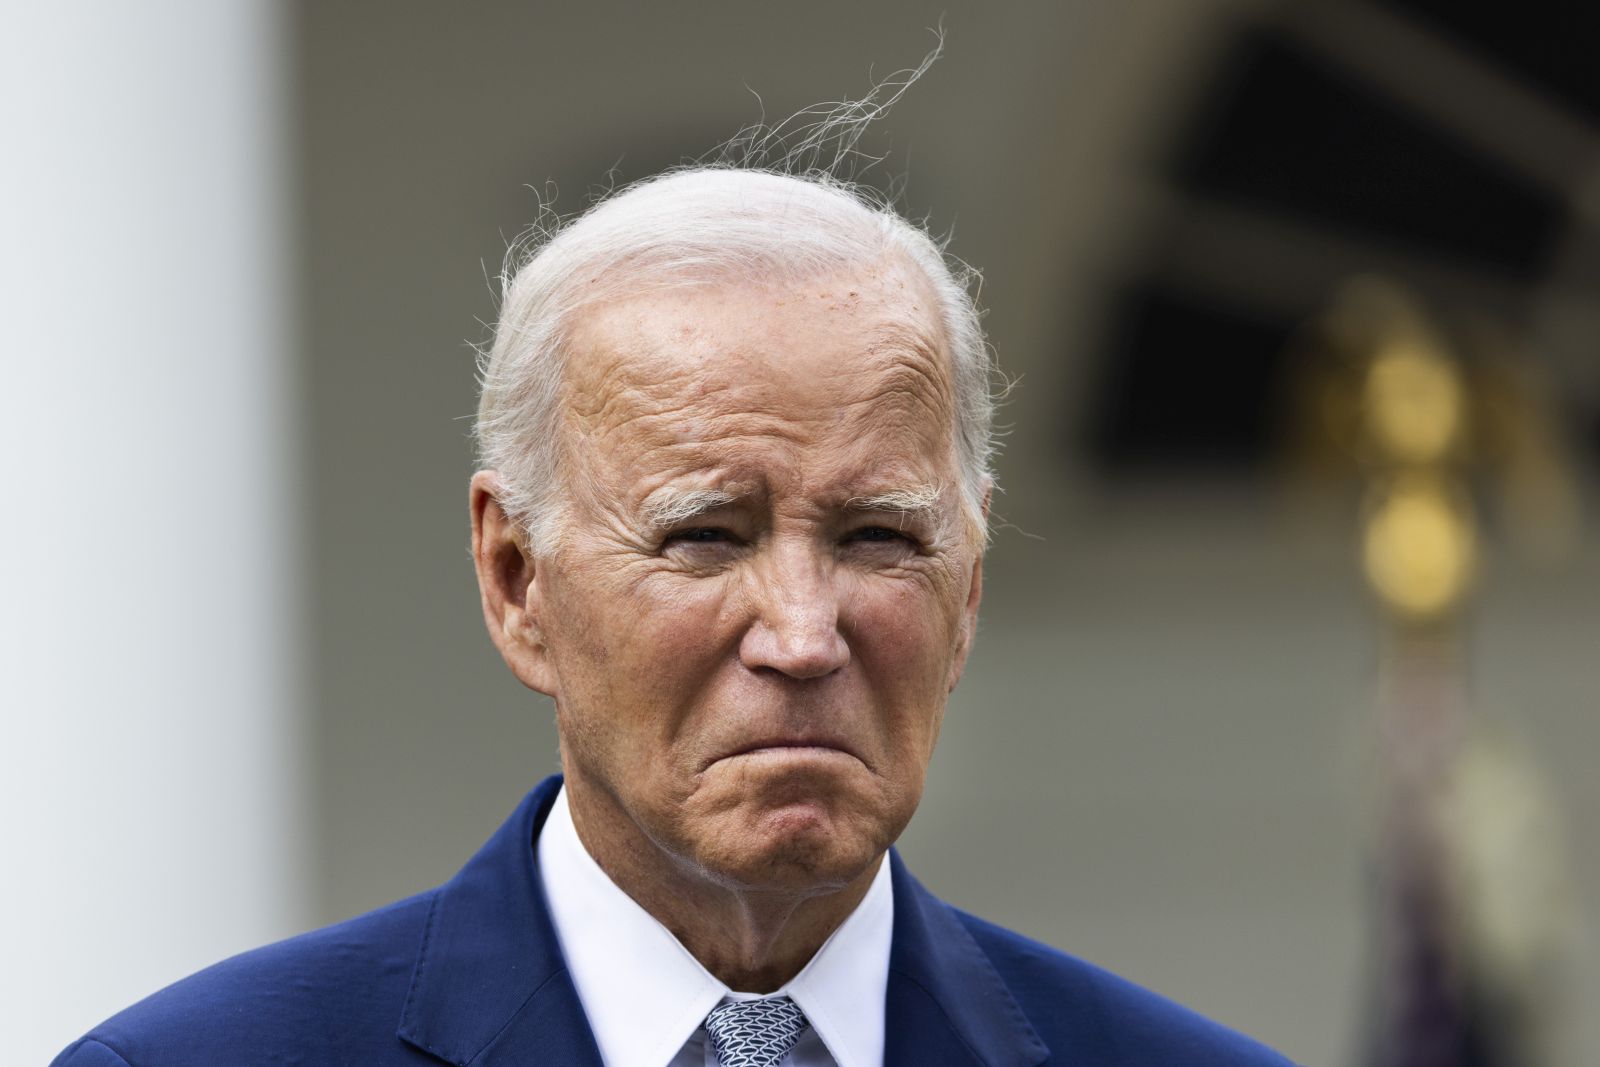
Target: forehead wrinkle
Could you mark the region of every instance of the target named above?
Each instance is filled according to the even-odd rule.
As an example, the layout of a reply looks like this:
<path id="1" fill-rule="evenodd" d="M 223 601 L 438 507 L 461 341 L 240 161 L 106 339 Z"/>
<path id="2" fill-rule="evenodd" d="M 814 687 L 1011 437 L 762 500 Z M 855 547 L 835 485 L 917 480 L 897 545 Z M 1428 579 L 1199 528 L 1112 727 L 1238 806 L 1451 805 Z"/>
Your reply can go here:
<path id="1" fill-rule="evenodd" d="M 873 355 L 883 355 L 902 360 L 909 358 L 922 364 L 930 370 L 937 392 L 947 393 L 951 369 L 941 327 L 936 323 L 930 323 L 920 314 L 898 313 L 884 316 L 866 335 L 866 351 Z"/>
<path id="2" fill-rule="evenodd" d="M 566 410 L 584 432 L 597 432 L 653 415 L 668 414 L 682 406 L 686 394 L 703 401 L 729 389 L 729 385 L 695 373 L 694 366 L 666 359 L 650 359 L 647 367 L 613 355 L 603 367 L 591 372 L 584 381 L 569 383 Z"/>
<path id="3" fill-rule="evenodd" d="M 570 390 L 572 425 L 591 440 L 608 436 L 637 423 L 646 438 L 674 443 L 708 442 L 735 437 L 791 438 L 796 427 L 836 413 L 837 405 L 803 404 L 773 405 L 772 394 L 783 390 L 781 383 L 764 381 L 758 371 L 751 375 L 747 355 L 737 350 L 710 353 L 656 352 L 631 360 L 621 353 L 608 353 L 607 366 Z"/>
<path id="4" fill-rule="evenodd" d="M 874 371 L 859 402 L 875 405 L 888 401 L 911 401 L 913 407 L 922 409 L 942 423 L 954 421 L 953 386 L 949 367 L 940 345 L 917 323 L 891 319 L 881 323 L 869 333 L 866 340 L 864 360 Z"/>
<path id="5" fill-rule="evenodd" d="M 619 315 L 588 317 L 571 341 L 582 357 L 568 362 L 565 451 L 577 460 L 583 453 L 615 469 L 646 467 L 690 473 L 709 464 L 674 454 L 709 447 L 711 466 L 727 456 L 718 446 L 767 441 L 791 443 L 818 427 L 859 437 L 858 428 L 898 437 L 915 452 L 939 461 L 955 438 L 951 380 L 938 340 L 938 323 L 926 319 L 918 302 L 902 291 L 887 299 L 880 296 L 868 323 L 851 338 L 824 334 L 826 367 L 804 373 L 805 360 L 794 366 L 795 378 L 785 374 L 785 352 L 763 345 L 759 330 L 749 351 L 717 343 L 721 333 L 701 331 L 688 316 L 664 322 L 622 307 Z M 760 372 L 741 377 L 746 364 L 778 372 L 780 380 L 764 381 Z M 768 396 L 786 399 L 780 407 L 763 402 Z"/>
<path id="6" fill-rule="evenodd" d="M 887 433 L 904 439 L 933 458 L 940 458 L 953 441 L 954 417 L 950 409 L 923 384 L 928 379 L 918 370 L 905 365 L 897 365 L 875 383 L 870 391 L 841 405 L 834 417 L 854 434 Z"/>
<path id="7" fill-rule="evenodd" d="M 644 389 L 619 389 L 586 416 L 575 414 L 566 421 L 564 450 L 574 464 L 634 481 L 642 471 L 688 475 L 724 466 L 728 448 L 759 437 L 787 441 L 793 438 L 780 421 L 734 405 L 714 405 L 708 410 L 692 402 L 686 405 L 667 382 L 646 382 Z M 701 392 L 709 394 L 727 391 L 720 388 Z"/>
<path id="8" fill-rule="evenodd" d="M 704 372 L 707 363 L 716 360 L 715 340 L 686 316 L 666 325 L 652 319 L 648 312 L 657 302 L 631 307 L 627 301 L 612 301 L 593 307 L 577 321 L 568 342 L 573 355 L 563 367 L 563 406 L 569 423 L 584 433 L 606 432 L 614 425 L 624 425 L 642 415 L 670 410 L 691 399 L 705 400 L 731 387 Z"/>
<path id="9" fill-rule="evenodd" d="M 930 320 L 922 302 L 903 284 L 894 291 L 851 283 L 850 300 L 837 303 L 867 306 L 866 321 L 853 324 L 846 333 L 830 333 L 827 311 L 813 321 L 820 332 L 828 364 L 820 374 L 804 360 L 794 367 L 784 346 L 795 340 L 781 333 L 774 342 L 767 319 L 756 312 L 730 335 L 704 326 L 692 312 L 660 297 L 637 305 L 613 304 L 583 318 L 571 341 L 585 356 L 568 364 L 569 409 L 588 423 L 609 421 L 618 408 L 640 399 L 639 411 L 694 405 L 705 415 L 749 410 L 762 391 L 760 365 L 785 378 L 790 370 L 812 385 L 866 378 L 849 391 L 872 400 L 901 390 L 914 394 L 919 382 L 937 399 L 929 406 L 938 411 L 953 411 L 951 381 L 937 320 Z M 788 411 L 784 417 L 804 418 L 801 411 Z M 878 382 L 880 370 L 891 379 L 886 385 Z M 835 399 L 826 405 L 836 411 L 842 404 Z M 700 293 L 683 294 L 692 301 Z"/>

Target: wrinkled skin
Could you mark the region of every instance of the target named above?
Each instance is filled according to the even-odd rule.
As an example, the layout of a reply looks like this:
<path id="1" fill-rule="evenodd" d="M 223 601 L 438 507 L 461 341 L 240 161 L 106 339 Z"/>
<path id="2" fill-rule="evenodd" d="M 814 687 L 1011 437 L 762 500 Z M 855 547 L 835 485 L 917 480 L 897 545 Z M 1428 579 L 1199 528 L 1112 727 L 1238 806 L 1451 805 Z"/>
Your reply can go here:
<path id="1" fill-rule="evenodd" d="M 973 634 L 981 586 L 981 536 L 963 517 L 952 447 L 953 391 L 927 285 L 912 271 L 886 264 L 790 286 L 727 285 L 670 291 L 602 305 L 586 314 L 569 347 L 565 441 L 571 501 L 562 539 L 536 559 L 498 505 L 493 471 L 473 480 L 474 547 L 490 632 L 519 679 L 555 699 L 567 787 L 580 838 L 616 882 L 671 928 L 710 969 L 749 988 L 777 985 L 800 966 L 855 904 L 918 804 L 948 694 L 959 678 Z M 720 491 L 728 502 L 689 497 L 693 491 Z"/>

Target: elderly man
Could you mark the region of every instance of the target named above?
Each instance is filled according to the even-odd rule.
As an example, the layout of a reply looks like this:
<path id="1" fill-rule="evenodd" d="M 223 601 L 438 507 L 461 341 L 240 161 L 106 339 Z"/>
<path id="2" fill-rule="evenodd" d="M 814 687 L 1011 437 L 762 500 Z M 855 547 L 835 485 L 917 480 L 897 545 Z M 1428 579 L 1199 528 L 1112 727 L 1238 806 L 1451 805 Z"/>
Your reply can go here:
<path id="1" fill-rule="evenodd" d="M 477 433 L 485 465 L 471 484 L 472 546 L 488 632 L 517 678 L 556 701 L 563 775 L 540 784 L 461 874 L 441 888 L 363 917 L 228 961 L 159 993 L 99 1027 L 57 1061 L 71 1066 L 259 1063 L 831 1067 L 890 1065 L 1281 1064 L 1274 1053 L 1091 966 L 947 907 L 918 885 L 890 849 L 918 805 L 946 702 L 970 651 L 982 587 L 990 450 L 990 362 L 968 289 L 925 233 L 840 181 L 751 170 L 698 167 L 643 182 L 609 198 L 545 243 L 510 279 L 485 381 Z"/>

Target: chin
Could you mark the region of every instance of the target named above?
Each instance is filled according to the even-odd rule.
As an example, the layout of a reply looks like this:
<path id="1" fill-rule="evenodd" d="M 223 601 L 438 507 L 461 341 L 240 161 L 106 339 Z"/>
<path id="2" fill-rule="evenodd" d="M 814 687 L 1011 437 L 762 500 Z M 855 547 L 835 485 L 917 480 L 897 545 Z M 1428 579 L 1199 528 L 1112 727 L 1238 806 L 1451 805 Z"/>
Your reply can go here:
<path id="1" fill-rule="evenodd" d="M 893 789 L 855 757 L 830 751 L 764 752 L 722 760 L 705 773 L 697 787 L 671 816 L 680 853 L 701 871 L 731 888 L 824 892 L 845 887 L 864 874 L 900 835 L 915 808 L 915 791 Z"/>
<path id="2" fill-rule="evenodd" d="M 891 844 L 903 822 L 891 829 L 882 817 L 863 817 L 865 813 L 840 811 L 827 801 L 804 801 L 740 812 L 734 825 L 724 827 L 711 843 L 705 866 L 732 883 L 745 888 L 802 891 L 824 891 L 843 888 L 861 876 Z"/>

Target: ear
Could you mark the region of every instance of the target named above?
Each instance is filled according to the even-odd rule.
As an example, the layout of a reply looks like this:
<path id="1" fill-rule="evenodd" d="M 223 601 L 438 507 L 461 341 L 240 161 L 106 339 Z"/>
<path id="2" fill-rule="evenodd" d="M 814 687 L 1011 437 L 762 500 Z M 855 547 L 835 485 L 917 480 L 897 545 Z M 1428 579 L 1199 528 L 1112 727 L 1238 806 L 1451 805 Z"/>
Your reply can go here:
<path id="1" fill-rule="evenodd" d="M 976 547 L 970 573 L 970 581 L 957 645 L 948 681 L 948 691 L 953 691 L 961 678 L 976 632 L 979 608 L 982 596 L 982 568 L 986 544 L 986 535 L 992 492 L 992 484 L 985 487 L 982 514 L 983 518 L 982 529 L 978 530 Z"/>
<path id="2" fill-rule="evenodd" d="M 484 470 L 473 475 L 470 490 L 472 537 L 471 547 L 488 634 L 513 673 L 525 686 L 552 697 L 556 696 L 556 677 L 540 624 L 538 571 L 522 525 L 509 516 L 502 505 L 503 487 L 497 471 Z"/>

